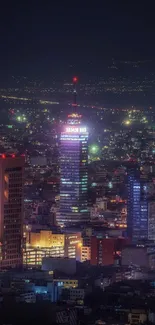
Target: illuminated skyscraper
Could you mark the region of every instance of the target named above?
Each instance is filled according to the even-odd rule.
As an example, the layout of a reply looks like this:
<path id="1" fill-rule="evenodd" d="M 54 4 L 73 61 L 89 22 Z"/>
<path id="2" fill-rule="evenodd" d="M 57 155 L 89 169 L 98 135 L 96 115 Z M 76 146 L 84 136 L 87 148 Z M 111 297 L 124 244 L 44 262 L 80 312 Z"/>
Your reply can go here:
<path id="1" fill-rule="evenodd" d="M 25 160 L 23 156 L 17 157 L 14 155 L 7 156 L 3 154 L 0 156 L 0 268 L 17 267 L 22 266 L 22 251 L 23 229 L 23 176 L 24 162 Z"/>
<path id="2" fill-rule="evenodd" d="M 60 161 L 61 174 L 60 193 L 60 209 L 57 215 L 57 222 L 61 225 L 68 225 L 80 223 L 88 221 L 87 193 L 88 187 L 88 132 L 86 127 L 79 125 L 73 125 L 69 125 L 65 126 L 63 131 L 61 134 Z"/>
<path id="3" fill-rule="evenodd" d="M 141 240 L 147 239 L 148 237 L 148 211 L 147 190 L 147 186 L 142 180 L 140 177 L 140 171 L 138 165 L 134 165 L 129 167 L 128 170 L 128 190 L 127 211 L 127 230 L 128 236 L 133 239 L 131 240 L 134 242 Z"/>
<path id="4" fill-rule="evenodd" d="M 88 180 L 88 131 L 86 126 L 82 125 L 81 120 L 81 115 L 74 113 L 70 115 L 69 114 L 67 123 L 64 127 L 61 134 L 60 145 L 60 167 L 61 171 L 60 194 L 60 206 L 59 213 L 57 213 L 57 221 L 59 225 L 65 226 L 88 222 L 89 218 L 87 202 Z M 73 106 L 77 106 L 76 101 L 76 91 L 74 87 L 74 101 Z M 73 79 L 75 85 L 77 80 Z"/>

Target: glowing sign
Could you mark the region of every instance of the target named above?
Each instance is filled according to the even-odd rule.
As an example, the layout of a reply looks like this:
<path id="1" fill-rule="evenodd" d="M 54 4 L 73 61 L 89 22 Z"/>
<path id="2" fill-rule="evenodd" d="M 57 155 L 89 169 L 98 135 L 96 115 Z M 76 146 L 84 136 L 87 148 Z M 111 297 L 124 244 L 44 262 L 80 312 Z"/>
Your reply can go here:
<path id="1" fill-rule="evenodd" d="M 79 244 L 80 243 L 79 240 L 72 240 L 71 242 L 70 240 L 70 245 L 75 244 Z"/>
<path id="2" fill-rule="evenodd" d="M 66 129 L 66 133 L 86 133 L 87 131 L 86 127 L 67 127 Z"/>

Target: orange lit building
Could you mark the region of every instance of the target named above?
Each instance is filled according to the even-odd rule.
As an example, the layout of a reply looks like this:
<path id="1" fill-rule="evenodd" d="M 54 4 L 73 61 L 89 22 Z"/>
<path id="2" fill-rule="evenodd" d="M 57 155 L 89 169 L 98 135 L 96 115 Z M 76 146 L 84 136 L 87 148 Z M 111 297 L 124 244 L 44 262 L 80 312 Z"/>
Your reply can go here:
<path id="1" fill-rule="evenodd" d="M 64 257 L 64 247 L 59 247 L 45 248 L 41 248 L 31 247 L 26 249 L 25 248 L 23 255 L 23 262 L 24 266 L 29 266 L 33 267 L 33 266 L 37 267 L 42 265 L 42 259 L 46 257 L 57 257 L 61 258 Z"/>
<path id="2" fill-rule="evenodd" d="M 30 246 L 35 247 L 48 248 L 53 247 L 64 246 L 65 237 L 64 234 L 53 234 L 52 231 L 44 230 L 39 231 L 41 232 L 30 232 L 30 236 L 29 241 Z"/>
<path id="3" fill-rule="evenodd" d="M 81 261 L 82 255 L 81 256 L 82 248 L 82 240 L 81 233 L 65 234 L 55 234 L 48 230 L 42 230 L 38 232 L 33 232 L 29 231 L 25 233 L 26 239 L 26 247 L 24 251 L 24 265 L 33 265 L 38 266 L 36 265 L 41 265 L 43 256 L 44 257 L 60 257 L 77 258 L 75 259 Z"/>

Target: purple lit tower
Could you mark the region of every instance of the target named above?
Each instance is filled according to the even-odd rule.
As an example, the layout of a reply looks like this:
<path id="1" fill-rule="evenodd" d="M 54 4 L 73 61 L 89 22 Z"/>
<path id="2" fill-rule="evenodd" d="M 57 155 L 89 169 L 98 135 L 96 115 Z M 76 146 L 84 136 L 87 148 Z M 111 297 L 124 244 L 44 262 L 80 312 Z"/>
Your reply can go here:
<path id="1" fill-rule="evenodd" d="M 87 197 L 88 185 L 88 131 L 86 126 L 82 125 L 81 120 L 81 115 L 74 113 L 68 116 L 67 124 L 65 125 L 63 130 L 61 134 L 60 143 L 60 167 L 61 171 L 60 190 L 60 208 L 57 214 L 57 222 L 61 227 L 68 226 L 81 225 L 85 223 L 89 222 L 88 203 Z M 77 81 L 77 78 L 73 78 L 74 86 L 74 101 L 73 106 L 76 107 L 76 90 L 75 85 Z"/>

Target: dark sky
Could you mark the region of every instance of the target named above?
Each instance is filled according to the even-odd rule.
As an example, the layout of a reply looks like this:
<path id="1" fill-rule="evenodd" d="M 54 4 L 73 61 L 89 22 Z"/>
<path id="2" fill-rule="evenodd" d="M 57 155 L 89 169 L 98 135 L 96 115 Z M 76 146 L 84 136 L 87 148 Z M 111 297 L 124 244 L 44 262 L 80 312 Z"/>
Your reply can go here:
<path id="1" fill-rule="evenodd" d="M 85 75 L 89 75 L 92 71 L 97 73 L 102 71 L 102 69 L 107 62 L 113 58 L 120 60 L 152 60 L 155 56 L 155 28 L 154 9 L 148 5 L 149 1 L 104 1 L 89 1 L 85 0 L 81 1 L 61 1 L 57 0 L 36 2 L 32 0 L 32 2 L 24 1 L 17 2 L 11 0 L 11 4 L 6 1 L 1 9 L 0 16 L 1 37 L 0 44 L 0 64 L 1 78 L 14 74 L 36 76 L 63 75 L 63 79 L 70 74 L 76 73 Z"/>

